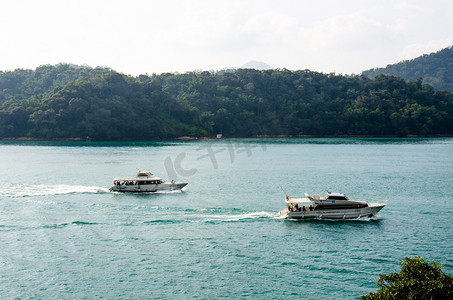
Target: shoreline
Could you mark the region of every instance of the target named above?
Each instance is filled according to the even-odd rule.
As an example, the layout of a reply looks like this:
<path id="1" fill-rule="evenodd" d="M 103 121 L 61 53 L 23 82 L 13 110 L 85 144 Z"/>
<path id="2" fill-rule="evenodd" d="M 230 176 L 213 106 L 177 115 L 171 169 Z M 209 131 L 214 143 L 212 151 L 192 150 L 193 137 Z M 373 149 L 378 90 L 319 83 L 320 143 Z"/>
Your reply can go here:
<path id="1" fill-rule="evenodd" d="M 298 138 L 302 139 L 307 138 L 417 138 L 446 138 L 453 137 L 453 134 L 435 134 L 437 135 L 425 136 L 414 135 L 400 136 L 395 136 L 391 135 L 385 136 L 359 135 L 328 135 L 324 136 L 306 135 L 258 135 L 250 137 L 231 137 L 236 139 L 257 138 L 267 138 L 271 139 L 282 138 Z M 76 138 L 60 138 L 48 139 L 29 137 L 9 137 L 5 138 L 0 138 L 0 141 L 28 141 L 63 142 L 88 142 L 93 141 L 92 139 Z M 180 136 L 182 137 L 167 138 L 163 139 L 159 138 L 143 140 L 100 140 L 98 141 L 113 142 L 119 142 L 142 141 L 167 141 L 175 140 L 182 141 L 205 140 L 215 140 L 218 138 L 212 137 L 200 137 Z M 223 137 L 218 140 L 225 139 L 229 139 L 230 137 Z"/>

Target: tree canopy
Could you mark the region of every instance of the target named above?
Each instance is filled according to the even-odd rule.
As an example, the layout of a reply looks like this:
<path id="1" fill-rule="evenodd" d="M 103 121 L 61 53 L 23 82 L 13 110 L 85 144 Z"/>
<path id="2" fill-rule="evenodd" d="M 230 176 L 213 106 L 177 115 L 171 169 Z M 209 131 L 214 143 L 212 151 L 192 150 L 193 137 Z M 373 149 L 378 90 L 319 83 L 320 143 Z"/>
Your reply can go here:
<path id="1" fill-rule="evenodd" d="M 389 65 L 385 68 L 377 68 L 365 71 L 362 74 L 366 76 L 373 77 L 381 74 L 398 76 L 403 78 L 406 80 L 422 78 L 424 83 L 427 83 L 431 85 L 437 90 L 448 90 L 453 93 L 453 46 L 452 46 L 428 55 L 424 55 L 414 59 L 400 62 L 400 63 Z"/>
<path id="2" fill-rule="evenodd" d="M 427 261 L 420 257 L 410 258 L 406 257 L 401 263 L 402 267 L 400 273 L 382 274 L 376 284 L 379 288 L 378 292 L 369 294 L 361 297 L 362 300 L 380 299 L 384 300 L 391 299 L 429 299 L 436 300 L 453 299 L 453 276 L 442 273 L 443 266 L 436 263 L 436 261 Z"/>
<path id="3" fill-rule="evenodd" d="M 428 136 L 442 134 L 453 135 L 453 95 L 446 91 L 437 91 L 420 80 L 407 81 L 395 76 L 378 75 L 373 80 L 363 76 L 346 76 L 309 71 L 269 70 L 240 69 L 232 72 L 192 72 L 181 74 L 168 73 L 131 77 L 107 68 L 90 68 L 61 64 L 54 66 L 43 66 L 33 70 L 17 70 L 0 73 L 0 138 L 30 137 L 45 139 L 81 138 L 89 136 L 97 140 L 113 140 L 162 139 L 182 136 L 203 137 L 220 133 L 228 137 L 242 137 L 284 135 L 340 136 L 349 135 L 382 136 L 405 136 L 409 135 Z"/>

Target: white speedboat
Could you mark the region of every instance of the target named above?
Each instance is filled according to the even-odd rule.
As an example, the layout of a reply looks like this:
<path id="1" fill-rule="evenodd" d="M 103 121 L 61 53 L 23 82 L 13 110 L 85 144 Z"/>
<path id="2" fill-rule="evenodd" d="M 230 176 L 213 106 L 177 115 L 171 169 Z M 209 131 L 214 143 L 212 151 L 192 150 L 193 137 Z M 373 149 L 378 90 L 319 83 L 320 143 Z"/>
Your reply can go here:
<path id="1" fill-rule="evenodd" d="M 280 215 L 292 219 L 318 218 L 321 219 L 353 219 L 365 217 L 372 217 L 378 213 L 386 204 L 384 203 L 368 203 L 362 200 L 356 200 L 348 199 L 344 194 L 327 192 L 326 196 L 322 197 L 319 195 L 311 195 L 305 194 L 305 197 L 301 198 L 291 198 L 286 195 L 286 208 L 280 212 Z"/>
<path id="2" fill-rule="evenodd" d="M 125 192 L 148 192 L 169 191 L 180 190 L 188 184 L 184 182 L 177 182 L 173 181 L 167 182 L 158 177 L 156 177 L 151 173 L 146 171 L 142 171 L 138 170 L 136 176 L 126 177 L 118 177 L 113 179 L 113 185 L 110 189 L 110 191 Z"/>

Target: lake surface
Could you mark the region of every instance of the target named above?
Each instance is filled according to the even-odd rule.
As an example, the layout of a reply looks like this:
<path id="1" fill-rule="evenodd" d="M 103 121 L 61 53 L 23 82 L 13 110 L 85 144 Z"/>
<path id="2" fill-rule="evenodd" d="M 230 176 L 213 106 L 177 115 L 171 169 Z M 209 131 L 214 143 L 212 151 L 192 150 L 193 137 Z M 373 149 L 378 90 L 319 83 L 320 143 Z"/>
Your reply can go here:
<path id="1" fill-rule="evenodd" d="M 185 299 L 189 298 L 312 299 L 353 299 L 376 290 L 375 284 L 380 273 L 400 272 L 400 261 L 406 257 L 421 256 L 426 259 L 438 259 L 447 274 L 453 274 L 453 138 L 431 139 L 255 139 L 110 143 L 104 142 L 0 142 L 0 294 L 2 299 Z M 293 221 L 281 219 L 278 212 L 284 208 L 285 193 L 295 197 L 305 192 L 323 194 L 326 190 L 345 193 L 351 198 L 385 202 L 387 206 L 375 218 L 349 221 Z M 114 177 L 134 175 L 137 169 L 148 170 L 165 179 L 187 180 L 189 184 L 183 192 L 151 194 L 121 194 L 108 191 Z"/>

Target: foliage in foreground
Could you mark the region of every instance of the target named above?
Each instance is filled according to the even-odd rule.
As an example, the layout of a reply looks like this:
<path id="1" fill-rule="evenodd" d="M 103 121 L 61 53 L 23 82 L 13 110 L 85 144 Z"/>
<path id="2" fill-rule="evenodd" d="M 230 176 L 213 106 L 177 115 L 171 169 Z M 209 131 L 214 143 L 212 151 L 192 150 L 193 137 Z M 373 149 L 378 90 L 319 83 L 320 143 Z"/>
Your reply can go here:
<path id="1" fill-rule="evenodd" d="M 402 267 L 400 273 L 382 274 L 376 284 L 379 289 L 376 293 L 371 293 L 360 298 L 361 300 L 374 299 L 449 299 L 453 299 L 453 276 L 445 274 L 441 270 L 444 266 L 436 264 L 436 261 L 427 261 L 418 256 L 414 258 L 405 258 L 401 263 Z"/>

